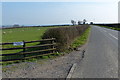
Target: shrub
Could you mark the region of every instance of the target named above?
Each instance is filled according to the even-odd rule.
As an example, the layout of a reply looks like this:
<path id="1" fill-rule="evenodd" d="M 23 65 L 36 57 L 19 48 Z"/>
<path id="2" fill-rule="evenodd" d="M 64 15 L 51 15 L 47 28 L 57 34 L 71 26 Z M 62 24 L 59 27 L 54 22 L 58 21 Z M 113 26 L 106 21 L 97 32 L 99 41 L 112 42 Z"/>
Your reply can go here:
<path id="1" fill-rule="evenodd" d="M 48 59 L 50 57 L 46 56 L 41 56 L 42 59 Z"/>
<path id="2" fill-rule="evenodd" d="M 55 54 L 54 52 L 54 55 L 59 56 L 63 54 L 63 53 L 56 52 Z"/>
<path id="3" fill-rule="evenodd" d="M 53 28 L 48 29 L 43 35 L 42 37 L 43 39 L 52 38 L 56 38 L 56 41 L 55 42 L 59 45 L 56 46 L 57 50 L 61 52 L 62 51 L 66 51 L 64 50 L 69 49 L 70 46 L 74 39 L 82 34 L 88 27 L 88 25 L 83 25 L 81 26 L 77 26 L 67 27 Z M 47 41 L 46 43 L 48 43 Z"/>

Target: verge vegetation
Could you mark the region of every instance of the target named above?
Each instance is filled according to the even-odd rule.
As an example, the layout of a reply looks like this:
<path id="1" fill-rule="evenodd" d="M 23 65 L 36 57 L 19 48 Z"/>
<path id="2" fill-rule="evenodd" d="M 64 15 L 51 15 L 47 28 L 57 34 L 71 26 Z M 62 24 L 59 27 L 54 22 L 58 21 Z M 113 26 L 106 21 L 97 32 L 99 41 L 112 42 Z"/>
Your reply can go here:
<path id="1" fill-rule="evenodd" d="M 111 29 L 120 31 L 120 25 L 118 24 L 100 24 L 99 26 Z"/>
<path id="2" fill-rule="evenodd" d="M 86 28 L 86 31 L 80 36 L 75 39 L 71 46 L 72 48 L 76 48 L 81 46 L 85 44 L 87 42 L 88 38 L 91 28 L 90 26 L 87 30 Z"/>

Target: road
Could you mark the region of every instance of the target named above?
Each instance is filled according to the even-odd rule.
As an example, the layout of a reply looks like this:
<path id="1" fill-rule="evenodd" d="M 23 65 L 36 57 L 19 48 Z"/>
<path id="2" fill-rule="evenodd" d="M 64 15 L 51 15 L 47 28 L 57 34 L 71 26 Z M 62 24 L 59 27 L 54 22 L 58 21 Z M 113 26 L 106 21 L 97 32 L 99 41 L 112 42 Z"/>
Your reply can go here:
<path id="1" fill-rule="evenodd" d="M 72 78 L 118 78 L 118 31 L 113 30 L 104 28 L 97 26 L 92 26 L 91 32 L 87 48 L 86 49 L 85 56 L 83 60 L 77 64 L 77 66 L 72 76 Z"/>

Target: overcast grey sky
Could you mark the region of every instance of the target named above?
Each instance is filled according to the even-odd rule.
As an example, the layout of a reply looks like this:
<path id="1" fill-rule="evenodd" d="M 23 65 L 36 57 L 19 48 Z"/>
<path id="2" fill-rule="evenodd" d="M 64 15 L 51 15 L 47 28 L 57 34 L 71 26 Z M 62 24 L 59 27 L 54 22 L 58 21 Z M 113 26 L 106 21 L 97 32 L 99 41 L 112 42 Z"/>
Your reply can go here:
<path id="1" fill-rule="evenodd" d="M 92 1 L 84 0 L 84 1 L 82 0 L 78 2 L 77 1 L 72 2 L 72 0 L 67 1 L 69 2 L 2 2 L 2 24 L 5 25 L 11 25 L 15 24 L 26 25 L 40 25 L 57 24 L 70 24 L 70 20 L 72 19 L 76 21 L 80 20 L 87 19 L 88 22 L 93 21 L 99 23 L 117 23 L 118 21 L 118 1 L 116 0 L 108 0 L 110 1 L 104 0 L 90 0 Z M 48 0 L 44 0 L 46 1 Z"/>

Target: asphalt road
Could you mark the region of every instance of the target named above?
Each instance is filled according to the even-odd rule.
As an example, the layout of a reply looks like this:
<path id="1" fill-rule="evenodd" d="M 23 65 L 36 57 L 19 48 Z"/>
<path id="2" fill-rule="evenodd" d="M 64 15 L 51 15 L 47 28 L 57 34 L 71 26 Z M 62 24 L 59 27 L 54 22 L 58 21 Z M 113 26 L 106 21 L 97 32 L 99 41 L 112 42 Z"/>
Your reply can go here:
<path id="1" fill-rule="evenodd" d="M 90 37 L 87 48 L 86 50 L 84 59 L 78 63 L 76 68 L 72 76 L 72 78 L 118 78 L 118 31 L 113 30 L 100 27 L 96 26 L 92 26 Z"/>

